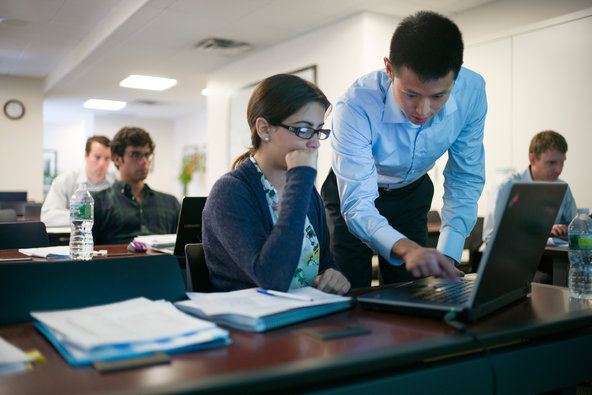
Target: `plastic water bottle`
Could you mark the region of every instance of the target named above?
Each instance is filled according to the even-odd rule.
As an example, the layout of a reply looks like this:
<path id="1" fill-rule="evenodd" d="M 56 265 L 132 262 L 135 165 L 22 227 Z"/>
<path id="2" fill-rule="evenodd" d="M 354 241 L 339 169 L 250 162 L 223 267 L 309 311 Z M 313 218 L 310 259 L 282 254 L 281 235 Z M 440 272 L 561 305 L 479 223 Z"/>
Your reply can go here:
<path id="1" fill-rule="evenodd" d="M 87 188 L 86 184 L 79 184 L 70 201 L 70 226 L 71 230 L 69 248 L 70 258 L 74 260 L 91 260 L 93 256 L 94 245 L 93 242 L 92 230 L 94 219 L 94 201 Z"/>
<path id="2" fill-rule="evenodd" d="M 570 265 L 568 283 L 569 287 L 570 297 L 578 299 L 585 299 L 592 300 L 592 218 L 588 217 L 589 209 L 585 208 L 578 208 L 576 217 L 571 222 L 568 227 L 569 243 L 569 252 L 568 250 Z"/>

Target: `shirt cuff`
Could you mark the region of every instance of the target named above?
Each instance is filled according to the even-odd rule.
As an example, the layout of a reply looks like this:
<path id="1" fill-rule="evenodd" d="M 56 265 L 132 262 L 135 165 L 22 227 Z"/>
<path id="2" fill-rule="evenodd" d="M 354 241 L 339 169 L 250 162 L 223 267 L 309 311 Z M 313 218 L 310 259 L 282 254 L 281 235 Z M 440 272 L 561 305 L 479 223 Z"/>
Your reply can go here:
<path id="1" fill-rule="evenodd" d="M 443 231 L 440 233 L 437 245 L 437 250 L 453 259 L 459 263 L 461 262 L 462 254 L 465 242 L 465 238 L 463 238 L 460 234 L 449 229 L 448 231 Z"/>
<path id="2" fill-rule="evenodd" d="M 384 258 L 392 265 L 399 266 L 403 264 L 403 260 L 396 258 L 391 255 L 392 246 L 401 239 L 406 238 L 404 235 L 389 226 L 378 230 L 374 235 L 373 240 L 375 244 L 374 249 Z"/>

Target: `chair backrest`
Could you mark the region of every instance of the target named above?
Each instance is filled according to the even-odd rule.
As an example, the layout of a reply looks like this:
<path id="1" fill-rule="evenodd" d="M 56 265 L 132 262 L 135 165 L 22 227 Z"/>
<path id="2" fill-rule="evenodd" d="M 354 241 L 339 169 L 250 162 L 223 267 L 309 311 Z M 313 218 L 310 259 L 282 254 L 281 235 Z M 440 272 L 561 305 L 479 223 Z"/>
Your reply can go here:
<path id="1" fill-rule="evenodd" d="M 209 278 L 209 271 L 207 267 L 202 243 L 190 243 L 185 246 L 187 281 L 187 291 L 194 292 L 209 292 L 213 289 Z"/>
<path id="2" fill-rule="evenodd" d="M 482 238 L 484 217 L 478 217 L 475 225 L 465 242 L 465 248 L 469 250 L 469 263 L 472 272 L 476 272 L 482 253 L 478 251 L 480 247 L 483 242 Z"/>
<path id="3" fill-rule="evenodd" d="M 15 209 L 18 217 L 24 215 L 25 206 L 27 201 L 27 191 L 0 191 L 0 209 Z"/>
<path id="4" fill-rule="evenodd" d="M 25 206 L 24 215 L 27 218 L 39 218 L 41 213 L 42 203 L 32 202 L 28 201 Z"/>
<path id="5" fill-rule="evenodd" d="M 429 210 L 427 214 L 428 223 L 440 223 L 441 221 L 441 217 L 438 211 L 433 210 Z"/>
<path id="6" fill-rule="evenodd" d="M 15 209 L 0 209 L 0 222 L 16 222 L 17 218 L 16 211 Z"/>
<path id="7" fill-rule="evenodd" d="M 168 254 L 138 256 L 123 258 L 97 258 L 90 261 L 61 261 L 0 263 L 0 325 L 12 324 L 31 320 L 30 311 L 38 311 L 79 308 L 121 301 L 142 296 L 153 300 L 164 299 L 172 302 L 185 299 L 185 286 L 181 270 L 176 258 Z"/>
<path id="8" fill-rule="evenodd" d="M 20 222 L 0 223 L 0 249 L 14 249 L 25 248 L 44 247 L 49 246 L 49 240 L 45 225 L 43 222 L 22 221 L 24 222 Z"/>

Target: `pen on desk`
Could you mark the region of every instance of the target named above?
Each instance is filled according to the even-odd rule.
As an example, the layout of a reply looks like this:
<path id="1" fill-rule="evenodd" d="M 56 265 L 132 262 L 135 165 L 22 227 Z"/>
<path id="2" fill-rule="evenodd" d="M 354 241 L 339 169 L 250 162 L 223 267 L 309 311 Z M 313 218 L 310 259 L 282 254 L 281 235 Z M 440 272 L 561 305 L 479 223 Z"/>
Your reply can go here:
<path id="1" fill-rule="evenodd" d="M 313 300 L 312 298 L 293 294 L 277 291 L 267 289 L 259 288 L 257 292 L 268 295 L 273 296 L 281 297 L 300 301 L 312 302 Z"/>
<path id="2" fill-rule="evenodd" d="M 106 255 L 107 257 L 120 256 L 130 256 L 135 254 L 131 252 L 125 252 L 123 253 L 107 253 Z"/>
<path id="3" fill-rule="evenodd" d="M 33 259 L 29 257 L 21 257 L 19 258 L 0 258 L 0 262 L 18 261 L 30 261 Z"/>

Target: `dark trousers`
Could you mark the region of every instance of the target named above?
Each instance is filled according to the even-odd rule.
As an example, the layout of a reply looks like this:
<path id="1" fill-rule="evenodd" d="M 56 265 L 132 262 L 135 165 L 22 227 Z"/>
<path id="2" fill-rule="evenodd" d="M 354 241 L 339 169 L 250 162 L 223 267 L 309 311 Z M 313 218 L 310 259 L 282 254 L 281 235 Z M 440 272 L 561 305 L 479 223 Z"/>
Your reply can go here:
<path id="1" fill-rule="evenodd" d="M 331 247 L 336 263 L 350 282 L 353 288 L 370 286 L 372 278 L 372 259 L 373 253 L 371 249 L 350 232 L 341 214 L 339 197 L 335 175 L 331 169 L 322 187 L 321 193 L 325 206 L 327 217 L 327 222 L 331 238 Z M 406 187 L 388 190 L 379 188 L 379 196 L 374 203 L 378 210 L 388 221 L 392 227 L 420 245 L 425 246 L 428 234 L 427 227 L 427 213 L 430 209 L 434 190 L 432 181 L 427 174 Z M 404 265 L 394 266 L 379 255 L 380 280 L 382 284 L 386 284 L 416 279 L 405 269 Z"/>

